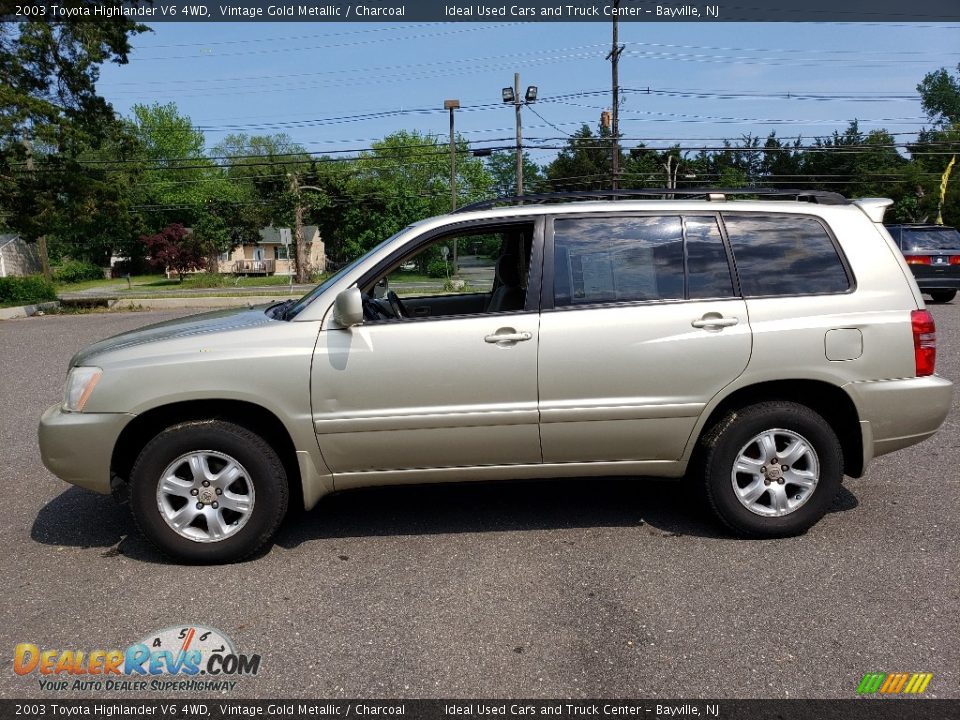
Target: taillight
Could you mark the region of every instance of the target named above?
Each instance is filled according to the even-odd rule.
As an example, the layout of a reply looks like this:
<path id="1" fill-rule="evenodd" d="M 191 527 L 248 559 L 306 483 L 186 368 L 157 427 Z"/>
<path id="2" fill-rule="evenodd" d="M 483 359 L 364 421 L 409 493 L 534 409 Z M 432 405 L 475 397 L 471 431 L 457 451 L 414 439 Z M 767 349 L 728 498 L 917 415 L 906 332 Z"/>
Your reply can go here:
<path id="1" fill-rule="evenodd" d="M 906 259 L 908 265 L 930 265 L 932 261 L 930 256 L 917 255 L 915 256 L 907 256 Z"/>
<path id="2" fill-rule="evenodd" d="M 915 365 L 917 377 L 932 375 L 935 371 L 936 355 L 936 340 L 935 323 L 931 314 L 925 310 L 913 310 L 911 314 L 912 329 L 915 353 Z"/>
<path id="3" fill-rule="evenodd" d="M 960 255 L 955 255 L 950 257 L 949 262 L 950 265 L 960 265 Z"/>

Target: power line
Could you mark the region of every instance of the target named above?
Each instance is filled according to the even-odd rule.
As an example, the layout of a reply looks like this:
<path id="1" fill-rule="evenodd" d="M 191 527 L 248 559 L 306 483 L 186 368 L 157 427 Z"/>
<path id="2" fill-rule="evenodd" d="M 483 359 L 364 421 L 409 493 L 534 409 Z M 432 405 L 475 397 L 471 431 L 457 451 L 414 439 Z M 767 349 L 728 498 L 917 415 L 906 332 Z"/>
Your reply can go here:
<path id="1" fill-rule="evenodd" d="M 257 55 L 278 54 L 288 54 L 300 52 L 314 52 L 321 49 L 336 49 L 345 47 L 360 46 L 380 43 L 422 39 L 440 36 L 453 35 L 503 28 L 503 24 L 474 27 L 458 27 L 434 33 L 425 33 L 396 37 L 386 37 L 363 41 L 323 45 L 315 44 L 316 36 L 300 36 L 290 39 L 306 39 L 312 41 L 303 47 L 291 47 L 287 46 L 258 50 L 248 50 L 218 54 L 208 53 L 152 57 L 132 57 L 130 62 L 147 61 L 152 62 L 172 60 L 233 57 Z M 205 48 L 218 44 L 216 43 L 200 43 L 190 46 Z M 407 31 L 410 27 L 404 26 L 398 26 L 394 29 Z M 338 34 L 329 34 L 321 37 L 334 37 Z M 236 44 L 248 44 L 244 41 L 236 41 Z M 516 25 L 521 23 L 512 23 Z"/>
<path id="2" fill-rule="evenodd" d="M 441 22 L 398 25 L 328 33 L 290 36 L 257 37 L 232 40 L 192 43 L 181 43 L 154 45 L 149 44 L 143 45 L 136 42 L 135 50 L 145 50 L 190 47 L 203 47 L 240 44 L 244 45 L 263 42 L 286 42 L 304 39 L 315 41 L 321 38 L 346 36 L 388 32 L 442 26 Z"/>

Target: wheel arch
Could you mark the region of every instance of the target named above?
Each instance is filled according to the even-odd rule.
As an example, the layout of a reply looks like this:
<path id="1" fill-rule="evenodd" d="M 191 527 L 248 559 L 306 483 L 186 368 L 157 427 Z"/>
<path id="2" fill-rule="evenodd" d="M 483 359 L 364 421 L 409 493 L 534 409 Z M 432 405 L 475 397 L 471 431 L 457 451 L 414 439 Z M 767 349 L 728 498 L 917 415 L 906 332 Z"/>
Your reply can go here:
<path id="1" fill-rule="evenodd" d="M 860 477 L 864 470 L 863 440 L 861 432 L 859 415 L 852 399 L 841 387 L 820 380 L 800 379 L 791 379 L 762 382 L 739 388 L 724 397 L 715 405 L 699 428 L 690 457 L 690 465 L 697 463 L 702 447 L 702 439 L 729 412 L 760 402 L 777 401 L 790 401 L 808 407 L 823 417 L 837 435 L 844 455 L 844 474 L 854 477 Z"/>
<path id="2" fill-rule="evenodd" d="M 183 422 L 214 419 L 232 422 L 260 435 L 278 454 L 286 472 L 291 501 L 295 500 L 303 507 L 303 489 L 295 445 L 289 432 L 283 423 L 274 413 L 260 405 L 242 400 L 211 399 L 176 402 L 158 406 L 139 414 L 124 427 L 115 444 L 111 459 L 111 478 L 115 490 L 127 483 L 135 461 L 146 444 L 162 430 Z M 291 507 L 298 506 L 291 502 Z"/>

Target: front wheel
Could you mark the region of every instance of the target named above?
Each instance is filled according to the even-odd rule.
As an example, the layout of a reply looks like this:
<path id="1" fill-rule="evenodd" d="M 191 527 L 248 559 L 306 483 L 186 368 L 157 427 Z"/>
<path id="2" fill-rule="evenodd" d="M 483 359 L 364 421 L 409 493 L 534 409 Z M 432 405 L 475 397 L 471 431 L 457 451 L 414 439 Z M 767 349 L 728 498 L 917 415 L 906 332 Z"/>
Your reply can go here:
<path id="1" fill-rule="evenodd" d="M 843 472 L 842 450 L 834 431 L 820 415 L 803 405 L 785 401 L 760 403 L 728 413 L 703 439 L 703 477 L 707 496 L 711 506 L 722 522 L 739 534 L 754 537 L 783 537 L 803 533 L 823 517 L 839 491 Z"/>
<path id="2" fill-rule="evenodd" d="M 935 291 L 930 291 L 930 295 L 934 303 L 947 303 L 953 300 L 957 294 L 957 290 L 939 290 Z"/>
<path id="3" fill-rule="evenodd" d="M 220 420 L 186 422 L 165 429 L 143 448 L 132 470 L 129 487 L 131 510 L 138 525 L 146 537 L 161 551 L 175 558 L 194 563 L 215 563 L 238 561 L 252 554 L 272 537 L 287 510 L 288 492 L 286 473 L 278 455 L 261 437 L 241 426 Z"/>

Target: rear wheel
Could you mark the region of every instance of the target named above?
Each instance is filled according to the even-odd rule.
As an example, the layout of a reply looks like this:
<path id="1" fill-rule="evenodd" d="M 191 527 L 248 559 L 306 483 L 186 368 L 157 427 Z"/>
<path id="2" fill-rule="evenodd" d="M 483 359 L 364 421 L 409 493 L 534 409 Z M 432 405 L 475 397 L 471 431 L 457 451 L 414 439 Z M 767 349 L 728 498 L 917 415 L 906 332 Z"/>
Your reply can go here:
<path id="1" fill-rule="evenodd" d="M 146 537 L 162 552 L 187 562 L 214 563 L 237 561 L 252 554 L 271 538 L 286 512 L 288 500 L 287 480 L 283 464 L 272 448 L 259 436 L 243 427 L 224 421 L 212 420 L 186 423 L 167 428 L 145 446 L 133 467 L 130 480 L 130 503 L 134 518 Z"/>
<path id="2" fill-rule="evenodd" d="M 819 521 L 829 508 L 839 489 L 843 471 L 842 451 L 835 433 L 822 417 L 805 406 L 790 402 L 765 402 L 728 413 L 703 439 L 703 476 L 707 497 L 714 512 L 727 526 L 742 535 L 756 537 L 783 537 L 802 533 Z"/>
<path id="3" fill-rule="evenodd" d="M 957 290 L 938 290 L 934 291 L 930 291 L 930 295 L 934 303 L 946 303 L 952 301 L 957 294 Z"/>

